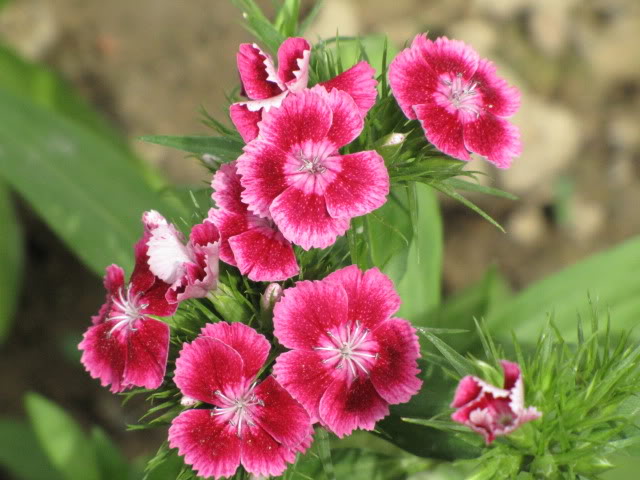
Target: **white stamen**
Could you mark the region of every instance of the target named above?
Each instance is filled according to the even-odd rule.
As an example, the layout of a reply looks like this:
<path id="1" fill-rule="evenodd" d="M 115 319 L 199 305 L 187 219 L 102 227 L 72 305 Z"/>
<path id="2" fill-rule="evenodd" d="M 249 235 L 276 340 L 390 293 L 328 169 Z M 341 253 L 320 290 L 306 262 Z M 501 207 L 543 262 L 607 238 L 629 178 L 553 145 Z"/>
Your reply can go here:
<path id="1" fill-rule="evenodd" d="M 242 428 L 245 423 L 251 427 L 255 426 L 252 416 L 252 411 L 257 406 L 265 406 L 264 401 L 260 399 L 253 393 L 257 384 L 255 381 L 242 395 L 230 397 L 217 390 L 213 393 L 221 399 L 224 406 L 214 408 L 211 413 L 211 416 L 230 415 L 228 422 L 232 427 L 236 427 L 236 433 L 238 437 L 242 437 Z"/>
<path id="2" fill-rule="evenodd" d="M 337 361 L 335 369 L 343 369 L 346 364 L 352 376 L 357 377 L 359 370 L 365 375 L 369 375 L 368 366 L 378 358 L 378 353 L 372 353 L 368 350 L 361 350 L 368 338 L 370 330 L 361 326 L 360 322 L 356 321 L 354 327 L 347 325 L 346 332 L 338 332 L 337 335 L 330 331 L 325 332 L 333 344 L 330 346 L 316 346 L 313 350 L 330 353 L 327 357 L 322 360 L 323 364 Z"/>
<path id="3" fill-rule="evenodd" d="M 135 321 L 144 317 L 143 310 L 148 307 L 148 303 L 141 304 L 139 302 L 143 292 L 132 293 L 132 286 L 130 283 L 125 291 L 124 286 L 119 289 L 117 297 L 112 298 L 114 314 L 109 317 L 109 320 L 115 320 L 119 321 L 110 329 L 109 336 L 115 331 L 127 325 L 131 331 L 135 331 L 133 325 Z"/>

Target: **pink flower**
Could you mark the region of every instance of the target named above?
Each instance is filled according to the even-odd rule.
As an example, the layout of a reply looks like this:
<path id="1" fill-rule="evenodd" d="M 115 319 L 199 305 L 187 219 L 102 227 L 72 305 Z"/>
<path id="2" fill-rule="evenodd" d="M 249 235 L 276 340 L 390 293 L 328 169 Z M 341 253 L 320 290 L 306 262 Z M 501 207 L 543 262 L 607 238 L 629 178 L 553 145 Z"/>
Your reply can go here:
<path id="1" fill-rule="evenodd" d="M 406 320 L 391 317 L 399 308 L 400 300 L 390 279 L 375 268 L 363 272 L 353 265 L 334 272 L 321 281 L 303 281 L 286 290 L 282 299 L 274 306 L 274 334 L 282 345 L 292 350 L 277 357 L 274 372 L 277 379 L 308 411 L 313 422 L 319 422 L 340 437 L 350 434 L 356 427 L 372 431 L 376 422 L 389 414 L 389 405 L 407 402 L 420 389 L 422 382 L 416 376 L 419 372 L 417 365 L 419 346 L 415 330 Z"/>
<path id="2" fill-rule="evenodd" d="M 201 477 L 231 477 L 240 464 L 250 473 L 263 476 L 280 475 L 289 463 L 295 461 L 296 453 L 303 452 L 310 446 L 312 430 L 308 414 L 271 375 L 259 383 L 255 379 L 267 360 L 270 347 L 266 338 L 244 324 L 208 324 L 197 339 L 184 345 L 176 362 L 175 382 L 184 396 L 214 406 L 209 408 L 187 410 L 174 419 L 169 430 L 169 441 Z"/>
<path id="3" fill-rule="evenodd" d="M 145 213 L 145 220 L 148 224 L 151 234 L 148 242 L 149 266 L 152 273 L 165 282 L 170 284 L 171 288 L 167 292 L 167 300 L 172 303 L 180 302 L 187 299 L 204 297 L 217 286 L 218 272 L 218 252 L 220 244 L 220 235 L 215 225 L 206 221 L 193 227 L 190 234 L 190 238 L 186 245 L 184 237 L 173 225 L 168 223 L 160 214 L 154 211 Z"/>
<path id="4" fill-rule="evenodd" d="M 299 269 L 292 245 L 280 232 L 270 217 L 262 218 L 250 212 L 241 199 L 243 188 L 236 170 L 236 162 L 223 165 L 216 173 L 212 182 L 213 198 L 219 208 L 210 210 L 208 220 L 218 228 L 221 236 L 220 257 L 224 262 L 238 267 L 241 273 L 254 281 L 281 281 L 298 274 Z"/>
<path id="5" fill-rule="evenodd" d="M 78 348 L 83 351 L 81 361 L 92 378 L 100 379 L 102 387 L 111 384 L 111 392 L 118 393 L 135 386 L 153 389 L 159 387 L 163 380 L 166 369 L 169 339 L 169 328 L 167 324 L 148 316 L 171 316 L 175 311 L 178 305 L 167 303 L 165 296 L 170 286 L 153 275 L 149 269 L 146 243 L 150 234 L 146 227 L 144 236 L 135 246 L 136 264 L 128 286 L 124 284 L 124 270 L 115 264 L 107 267 L 104 282 L 107 293 L 105 302 L 96 316 L 92 317 L 93 325 L 86 332 Z"/>
<path id="6" fill-rule="evenodd" d="M 457 422 L 466 425 L 473 430 L 483 435 L 487 444 L 492 443 L 496 436 L 509 434 L 518 428 L 522 424 L 539 418 L 542 414 L 534 407 L 524 408 L 524 385 L 520 369 L 517 364 L 506 361 L 501 362 L 504 373 L 504 388 L 502 389 L 493 386 L 474 376 L 466 376 L 460 382 L 457 388 L 452 406 L 458 410 L 452 415 L 452 419 Z"/>
<path id="7" fill-rule="evenodd" d="M 470 160 L 469 152 L 474 152 L 485 157 L 501 169 L 509 167 L 513 158 L 521 154 L 521 146 L 518 129 L 506 120 L 519 109 L 520 95 L 518 90 L 496 75 L 496 67 L 489 61 L 481 58 L 473 49 L 462 42 L 441 37 L 432 42 L 424 35 L 417 35 L 411 47 L 404 50 L 394 59 L 389 70 L 389 80 L 392 90 L 406 117 L 420 120 L 428 140 L 443 152 L 459 159 Z"/>
<path id="8" fill-rule="evenodd" d="M 230 108 L 230 117 L 246 143 L 257 137 L 259 131 L 258 124 L 262 117 L 262 113 L 278 107 L 289 93 L 299 92 L 307 87 L 308 83 L 311 46 L 304 38 L 289 38 L 283 42 L 278 51 L 278 67 L 277 72 L 270 56 L 265 53 L 255 44 L 242 44 L 236 59 L 243 87 L 243 92 L 251 100 L 233 104 Z M 377 94 L 374 76 L 375 70 L 364 60 L 331 80 L 320 83 L 329 91 L 335 88 L 346 92 L 351 95 L 363 117 L 373 105 Z"/>
<path id="9" fill-rule="evenodd" d="M 352 217 L 368 214 L 383 204 L 389 191 L 389 177 L 382 157 L 373 150 L 340 156 L 338 149 L 354 140 L 363 129 L 363 120 L 352 98 L 345 92 L 335 89 L 328 93 L 324 87 L 317 86 L 312 89 L 290 94 L 278 109 L 273 109 L 264 116 L 259 137 L 244 147 L 244 154 L 236 161 L 243 188 L 242 199 L 251 211 L 262 217 L 271 218 L 285 238 L 307 250 L 312 247 L 324 248 L 334 243 L 337 236 L 344 234 Z"/>

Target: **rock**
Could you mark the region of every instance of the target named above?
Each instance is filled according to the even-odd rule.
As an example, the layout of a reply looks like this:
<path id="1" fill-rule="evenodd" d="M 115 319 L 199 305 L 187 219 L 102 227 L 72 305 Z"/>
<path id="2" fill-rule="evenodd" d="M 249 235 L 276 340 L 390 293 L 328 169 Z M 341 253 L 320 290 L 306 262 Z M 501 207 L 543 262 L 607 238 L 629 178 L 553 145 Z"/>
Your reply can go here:
<path id="1" fill-rule="evenodd" d="M 478 18 L 466 18 L 455 23 L 448 28 L 449 33 L 451 38 L 462 40 L 473 47 L 482 57 L 490 57 L 493 50 L 496 45 L 497 39 L 497 33 L 494 27 L 489 23 Z"/>
<path id="2" fill-rule="evenodd" d="M 505 228 L 512 239 L 525 246 L 534 246 L 542 239 L 547 229 L 546 221 L 541 208 L 535 205 L 525 205 L 512 213 Z"/>
<path id="3" fill-rule="evenodd" d="M 527 7 L 531 4 L 531 0 L 475 0 L 473 3 L 476 8 L 483 13 L 485 13 L 500 19 L 507 19 L 513 16 L 523 9 Z"/>
<path id="4" fill-rule="evenodd" d="M 606 214 L 605 208 L 599 204 L 588 200 L 576 194 L 571 201 L 569 206 L 570 210 L 570 234 L 577 240 L 583 242 L 587 242 L 593 238 L 602 228 L 605 224 Z"/>

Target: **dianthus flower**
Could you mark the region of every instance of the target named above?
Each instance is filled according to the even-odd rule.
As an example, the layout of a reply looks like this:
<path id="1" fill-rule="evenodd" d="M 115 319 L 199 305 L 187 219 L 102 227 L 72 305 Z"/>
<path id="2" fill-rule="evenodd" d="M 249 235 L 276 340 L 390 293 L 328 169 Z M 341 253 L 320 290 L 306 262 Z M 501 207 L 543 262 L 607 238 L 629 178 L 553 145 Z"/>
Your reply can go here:
<path id="1" fill-rule="evenodd" d="M 237 63 L 243 87 L 243 93 L 251 100 L 233 104 L 230 108 L 230 115 L 232 120 L 245 142 L 249 142 L 258 136 L 258 124 L 262 117 L 262 113 L 278 107 L 289 93 L 299 92 L 307 87 L 308 83 L 311 46 L 304 38 L 294 37 L 284 41 L 278 51 L 278 67 L 277 72 L 270 56 L 262 51 L 256 44 L 242 44 L 237 55 Z M 345 91 L 351 95 L 363 117 L 373 105 L 377 94 L 373 68 L 367 62 L 362 61 L 336 77 L 320 84 L 330 91 L 334 88 Z"/>
<path id="2" fill-rule="evenodd" d="M 189 344 L 184 345 L 176 362 L 175 383 L 186 398 L 209 404 L 214 407 L 187 410 L 174 419 L 169 430 L 169 441 L 201 477 L 231 477 L 240 464 L 250 473 L 263 476 L 280 475 L 295 458 L 297 452 L 303 452 L 310 446 L 312 430 L 308 414 L 271 375 L 258 384 L 256 378 L 267 359 L 270 347 L 266 338 L 244 324 L 208 324 L 202 331 L 202 335 Z"/>
<path id="3" fill-rule="evenodd" d="M 135 386 L 153 389 L 159 387 L 163 380 L 166 369 L 169 340 L 169 326 L 165 323 L 148 316 L 171 316 L 175 311 L 178 305 L 168 303 L 165 298 L 170 285 L 155 277 L 149 270 L 146 244 L 151 234 L 145 221 L 145 232 L 143 238 L 135 245 L 135 267 L 128 285 L 125 285 L 123 269 L 115 264 L 107 267 L 104 282 L 107 293 L 105 302 L 97 315 L 92 317 L 93 326 L 88 329 L 78 348 L 83 351 L 81 361 L 91 376 L 100 380 L 103 387 L 111 384 L 111 392 L 118 393 Z"/>
<path id="4" fill-rule="evenodd" d="M 307 250 L 313 247 L 324 248 L 334 243 L 337 236 L 344 234 L 352 217 L 367 214 L 384 204 L 389 190 L 389 177 L 382 157 L 373 150 L 343 155 L 338 154 L 338 149 L 354 140 L 363 129 L 363 120 L 352 98 L 345 92 L 335 89 L 328 93 L 324 87 L 317 87 L 288 95 L 280 107 L 264 115 L 259 137 L 244 147 L 244 154 L 237 159 L 237 168 L 243 188 L 242 199 L 254 213 L 262 217 L 271 218 L 285 238 Z"/>
<path id="5" fill-rule="evenodd" d="M 537 419 L 542 415 L 535 407 L 524 408 L 524 384 L 519 366 L 513 362 L 501 361 L 504 374 L 504 385 L 502 389 L 491 385 L 474 376 L 466 376 L 460 382 L 457 388 L 452 405 L 457 410 L 452 416 L 452 420 L 465 425 L 483 436 L 487 444 L 492 443 L 496 436 L 509 434 L 524 423 Z"/>
<path id="6" fill-rule="evenodd" d="M 481 58 L 473 49 L 462 42 L 441 37 L 432 42 L 424 35 L 417 35 L 411 47 L 404 50 L 394 59 L 389 69 L 389 82 L 394 95 L 408 119 L 419 119 L 428 140 L 443 152 L 462 160 L 470 160 L 470 151 L 485 157 L 501 169 L 509 167 L 513 158 L 522 153 L 518 129 L 506 120 L 518 110 L 520 101 L 520 92 L 496 74 L 496 69 L 492 62 Z"/>
<path id="7" fill-rule="evenodd" d="M 270 217 L 261 218 L 249 211 L 246 204 L 241 201 L 242 184 L 236 170 L 236 163 L 222 165 L 215 175 L 212 184 L 214 192 L 212 196 L 218 208 L 209 210 L 209 221 L 215 224 L 221 234 L 220 259 L 228 264 L 237 266 L 241 273 L 254 281 L 281 281 L 296 275 L 299 269 L 291 243 L 284 238 Z"/>
<path id="8" fill-rule="evenodd" d="M 189 240 L 186 244 L 183 236 L 173 225 L 168 223 L 165 218 L 155 211 L 151 211 L 146 214 L 147 221 L 150 226 L 150 238 L 148 242 L 149 267 L 152 273 L 165 282 L 170 284 L 171 288 L 167 292 L 167 300 L 172 303 L 180 302 L 187 299 L 205 297 L 208 292 L 216 288 L 218 277 L 218 258 L 220 242 L 219 233 L 215 225 L 206 221 L 192 227 Z"/>
<path id="9" fill-rule="evenodd" d="M 278 356 L 274 369 L 275 378 L 308 410 L 313 422 L 319 422 L 340 437 L 350 434 L 356 427 L 372 431 L 376 422 L 389 414 L 389 405 L 407 402 L 420 389 L 422 382 L 416 376 L 419 372 L 417 365 L 419 346 L 415 330 L 405 319 L 390 318 L 399 308 L 400 300 L 390 279 L 375 268 L 362 273 L 356 266 L 349 266 L 333 273 L 321 281 L 303 281 L 286 290 L 274 310 L 274 333 L 280 343 L 291 350 Z"/>

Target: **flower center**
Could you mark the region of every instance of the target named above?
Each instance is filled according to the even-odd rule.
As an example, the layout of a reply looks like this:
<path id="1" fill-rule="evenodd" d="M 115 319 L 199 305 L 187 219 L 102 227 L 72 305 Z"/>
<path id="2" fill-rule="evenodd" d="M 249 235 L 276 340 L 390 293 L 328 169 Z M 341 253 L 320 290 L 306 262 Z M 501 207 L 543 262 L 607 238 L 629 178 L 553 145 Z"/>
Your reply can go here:
<path id="1" fill-rule="evenodd" d="M 306 172 L 312 174 L 320 174 L 325 173 L 326 169 L 322 163 L 321 157 L 316 155 L 310 156 L 306 155 L 301 149 L 296 155 L 296 159 L 300 162 L 300 166 L 297 171 L 300 172 Z"/>
<path id="2" fill-rule="evenodd" d="M 439 95 L 436 96 L 436 100 L 441 106 L 445 106 L 458 112 L 464 120 L 475 120 L 479 115 L 482 108 L 482 97 L 478 88 L 479 82 L 465 80 L 461 73 L 452 74 L 448 73 L 440 76 L 438 91 Z"/>
<path id="3" fill-rule="evenodd" d="M 361 374 L 368 375 L 371 367 L 378 357 L 377 348 L 377 343 L 370 338 L 370 330 L 361 326 L 357 320 L 354 325 L 348 324 L 333 331 L 327 331 L 326 333 L 328 340 L 321 346 L 314 347 L 314 350 L 323 352 L 325 357 L 322 361 L 324 364 L 330 363 L 334 364 L 336 369 L 346 369 L 354 378 Z"/>
<path id="4" fill-rule="evenodd" d="M 254 382 L 249 388 L 239 395 L 233 395 L 227 396 L 218 389 L 214 393 L 220 400 L 222 406 L 215 407 L 212 411 L 211 415 L 216 416 L 225 416 L 225 418 L 231 426 L 236 428 L 236 433 L 238 437 L 242 437 L 242 428 L 245 423 L 251 427 L 255 426 L 252 416 L 256 406 L 264 406 L 264 402 L 256 396 L 254 392 L 257 382 Z"/>
<path id="5" fill-rule="evenodd" d="M 112 310 L 113 314 L 108 319 L 118 321 L 109 332 L 110 334 L 126 325 L 131 330 L 135 330 L 133 324 L 135 321 L 144 317 L 143 310 L 148 307 L 148 303 L 139 303 L 142 296 L 142 292 L 133 293 L 131 283 L 125 290 L 124 286 L 119 289 L 117 297 L 113 296 L 113 305 Z"/>

